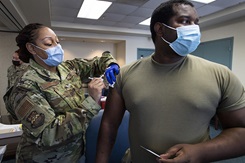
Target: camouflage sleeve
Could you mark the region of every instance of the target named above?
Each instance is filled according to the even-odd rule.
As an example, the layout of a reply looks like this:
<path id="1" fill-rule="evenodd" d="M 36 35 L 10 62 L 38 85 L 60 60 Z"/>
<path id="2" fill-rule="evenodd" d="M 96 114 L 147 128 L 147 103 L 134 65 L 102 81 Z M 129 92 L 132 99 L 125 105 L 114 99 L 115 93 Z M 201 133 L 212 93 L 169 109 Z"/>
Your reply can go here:
<path id="1" fill-rule="evenodd" d="M 32 135 L 33 141 L 41 147 L 51 146 L 58 145 L 67 141 L 73 137 L 77 135 L 82 135 L 85 129 L 85 125 L 84 125 L 86 117 L 85 113 L 79 108 L 75 108 L 66 112 L 62 113 L 55 113 L 43 95 L 35 85 L 35 84 L 30 81 L 24 81 L 21 87 L 17 87 L 13 92 L 9 102 L 13 104 L 13 111 L 17 118 L 22 122 L 24 132 L 28 135 Z"/>
<path id="2" fill-rule="evenodd" d="M 13 68 L 12 64 L 7 70 L 7 76 L 8 78 L 11 77 L 12 74 L 10 73 L 14 70 L 12 70 Z"/>
<path id="3" fill-rule="evenodd" d="M 117 63 L 117 62 L 110 53 L 103 53 L 101 57 L 97 57 L 97 56 L 91 59 L 85 59 L 77 58 L 73 60 L 70 61 L 71 66 L 73 67 L 73 66 L 78 70 L 79 70 L 82 80 L 89 77 L 98 77 L 102 75 L 105 71 L 108 66 L 113 63 Z"/>
<path id="4" fill-rule="evenodd" d="M 114 58 L 110 53 L 103 53 L 101 57 L 95 57 L 92 59 L 81 59 L 77 58 L 74 60 L 73 66 L 77 68 L 79 70 L 81 79 L 83 83 L 89 82 L 88 79 L 88 77 L 98 77 L 102 75 L 110 64 L 115 63 L 117 64 L 117 62 Z M 83 103 L 84 105 L 85 103 L 84 107 L 87 111 L 86 118 L 87 116 L 87 123 L 98 113 L 101 108 L 89 95 L 88 99 L 87 97 Z"/>
<path id="5" fill-rule="evenodd" d="M 11 80 L 13 77 L 13 66 L 12 65 L 8 68 L 7 72 L 8 84 L 6 89 L 7 91 L 10 87 L 12 85 Z"/>
<path id="6" fill-rule="evenodd" d="M 83 109 L 84 109 L 83 111 L 86 115 L 86 128 L 88 124 L 93 117 L 98 114 L 98 113 L 101 108 L 101 106 L 96 103 L 91 96 L 88 96 L 82 103 Z"/>

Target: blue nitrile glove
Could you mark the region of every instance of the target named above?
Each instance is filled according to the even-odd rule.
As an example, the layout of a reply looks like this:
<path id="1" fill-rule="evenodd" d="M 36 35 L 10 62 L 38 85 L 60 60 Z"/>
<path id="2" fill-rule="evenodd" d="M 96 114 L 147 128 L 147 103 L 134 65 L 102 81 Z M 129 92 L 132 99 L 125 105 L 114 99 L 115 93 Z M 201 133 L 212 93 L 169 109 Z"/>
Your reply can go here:
<path id="1" fill-rule="evenodd" d="M 118 75 L 120 71 L 120 69 L 118 65 L 116 64 L 111 64 L 105 71 L 105 75 L 107 80 L 109 84 L 109 86 L 113 87 L 116 81 L 116 75 Z"/>

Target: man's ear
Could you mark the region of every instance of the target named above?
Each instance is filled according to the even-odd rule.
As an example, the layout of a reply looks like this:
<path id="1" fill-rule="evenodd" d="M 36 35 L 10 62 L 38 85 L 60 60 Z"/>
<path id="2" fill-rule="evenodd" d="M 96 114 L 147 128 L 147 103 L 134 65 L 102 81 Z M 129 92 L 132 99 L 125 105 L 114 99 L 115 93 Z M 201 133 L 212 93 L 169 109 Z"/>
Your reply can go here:
<path id="1" fill-rule="evenodd" d="M 26 43 L 26 47 L 29 52 L 34 55 L 36 54 L 35 49 L 34 51 L 34 46 L 30 43 Z"/>
<path id="2" fill-rule="evenodd" d="M 154 28 L 154 32 L 155 30 L 156 35 L 162 37 L 164 32 L 164 30 L 163 26 L 160 22 L 156 22 L 158 23 L 155 23 Z"/>

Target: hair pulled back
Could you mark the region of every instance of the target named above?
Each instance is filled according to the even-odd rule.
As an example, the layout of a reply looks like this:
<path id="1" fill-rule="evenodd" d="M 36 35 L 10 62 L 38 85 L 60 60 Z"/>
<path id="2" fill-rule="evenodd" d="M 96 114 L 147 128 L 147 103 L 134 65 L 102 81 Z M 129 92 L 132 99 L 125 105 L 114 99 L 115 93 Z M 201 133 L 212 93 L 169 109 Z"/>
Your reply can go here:
<path id="1" fill-rule="evenodd" d="M 19 57 L 23 62 L 28 63 L 30 59 L 33 59 L 33 55 L 28 51 L 26 47 L 26 43 L 31 43 L 35 44 L 35 40 L 37 39 L 38 35 L 38 30 L 45 27 L 44 25 L 37 23 L 32 23 L 27 25 L 21 30 L 16 38 L 16 42 L 18 47 L 19 47 Z"/>

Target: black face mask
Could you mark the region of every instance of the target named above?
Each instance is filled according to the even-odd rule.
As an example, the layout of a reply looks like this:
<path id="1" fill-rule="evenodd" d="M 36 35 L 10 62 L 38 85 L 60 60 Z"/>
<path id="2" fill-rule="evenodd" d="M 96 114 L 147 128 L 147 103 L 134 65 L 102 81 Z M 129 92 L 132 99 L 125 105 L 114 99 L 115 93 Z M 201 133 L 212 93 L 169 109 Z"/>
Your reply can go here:
<path id="1" fill-rule="evenodd" d="M 12 60 L 13 65 L 18 66 L 22 65 L 20 63 L 20 61 L 18 61 Z"/>

